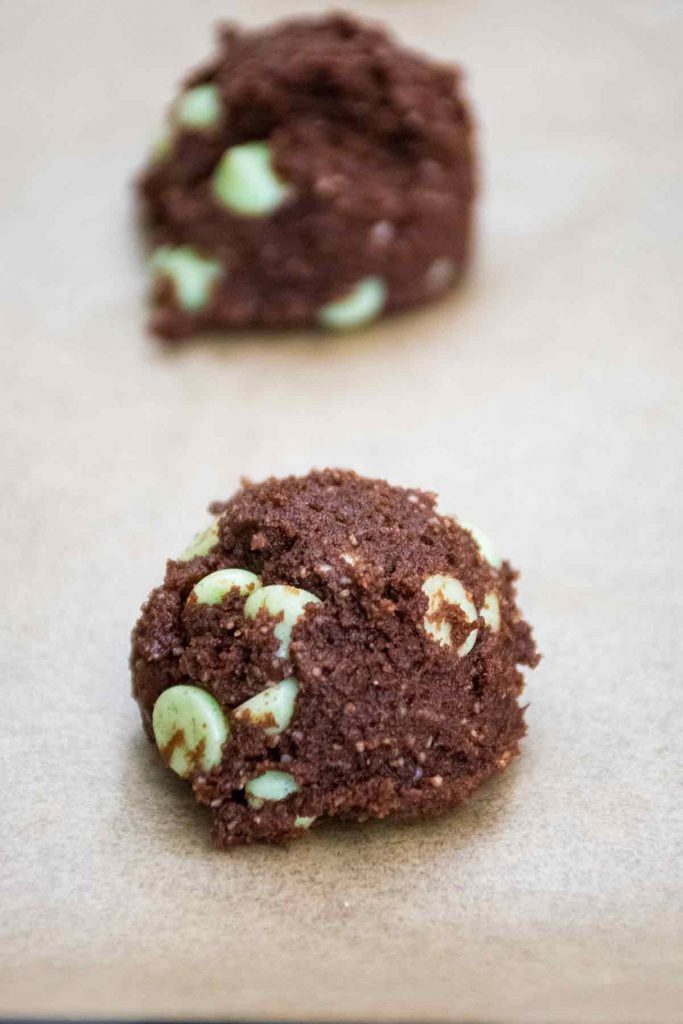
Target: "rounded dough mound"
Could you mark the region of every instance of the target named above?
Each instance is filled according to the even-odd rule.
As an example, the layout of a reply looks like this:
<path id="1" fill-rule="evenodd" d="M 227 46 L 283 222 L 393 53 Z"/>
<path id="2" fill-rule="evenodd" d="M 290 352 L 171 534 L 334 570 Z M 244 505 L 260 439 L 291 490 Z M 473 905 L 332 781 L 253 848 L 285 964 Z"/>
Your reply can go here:
<path id="1" fill-rule="evenodd" d="M 153 262 L 153 331 L 173 338 L 211 327 L 313 324 L 340 331 L 364 324 L 382 314 L 427 300 L 457 281 L 465 268 L 470 242 L 474 179 L 471 120 L 460 91 L 460 72 L 398 47 L 381 29 L 340 14 L 288 21 L 255 32 L 223 27 L 217 59 L 188 78 L 169 115 L 169 127 L 138 186 L 152 247 L 162 255 Z"/>
<path id="2" fill-rule="evenodd" d="M 487 561 L 472 532 L 436 510 L 435 495 L 364 478 L 349 471 L 328 470 L 245 486 L 229 501 L 212 506 L 219 519 L 211 539 L 168 562 L 165 580 L 149 597 L 133 633 L 133 688 L 148 736 L 155 739 L 154 708 L 162 692 L 177 687 L 164 701 L 164 733 L 156 737 L 164 761 L 191 780 L 196 798 L 213 810 L 215 840 L 220 847 L 261 840 L 282 841 L 300 836 L 326 816 L 362 820 L 390 815 L 412 816 L 441 811 L 458 804 L 514 757 L 525 728 L 518 698 L 524 685 L 518 664 L 535 665 L 538 659 L 530 630 L 515 605 L 514 572 L 506 561 L 496 567 Z M 171 714 L 187 715 L 187 693 L 191 709 L 206 709 L 207 721 L 192 719 L 186 734 Z M 197 742 L 203 728 L 206 736 L 227 735 L 221 753 Z M 205 577 L 228 568 L 243 571 L 216 577 L 222 585 L 197 586 Z"/>

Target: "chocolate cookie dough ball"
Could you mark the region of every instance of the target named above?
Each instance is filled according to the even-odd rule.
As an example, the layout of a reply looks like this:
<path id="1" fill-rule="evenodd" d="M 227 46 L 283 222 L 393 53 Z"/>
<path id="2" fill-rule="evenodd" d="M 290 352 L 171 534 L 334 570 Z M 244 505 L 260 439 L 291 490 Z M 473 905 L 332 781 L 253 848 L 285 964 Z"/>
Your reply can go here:
<path id="1" fill-rule="evenodd" d="M 211 808 L 217 845 L 296 839 L 327 816 L 364 821 L 389 815 L 414 816 L 442 811 L 461 802 L 516 755 L 525 729 L 519 699 L 524 683 L 518 667 L 539 661 L 531 634 L 515 603 L 514 572 L 479 532 L 437 512 L 434 495 L 363 478 L 351 472 L 330 470 L 245 486 L 231 500 L 212 506 L 219 518 L 177 558 L 168 562 L 164 583 L 152 592 L 134 629 L 132 656 L 133 691 L 148 735 L 171 770 L 190 780 L 197 799 Z"/>
<path id="2" fill-rule="evenodd" d="M 152 329 L 162 336 L 177 337 L 206 328 L 252 325 L 317 325 L 334 331 L 355 328 L 385 313 L 425 301 L 458 280 L 465 269 L 470 243 L 474 182 L 471 119 L 460 92 L 459 72 L 400 48 L 380 29 L 339 14 L 285 22 L 259 31 L 220 30 L 218 57 L 190 76 L 171 110 L 167 135 L 159 142 L 139 187 L 152 248 L 153 304 Z"/>

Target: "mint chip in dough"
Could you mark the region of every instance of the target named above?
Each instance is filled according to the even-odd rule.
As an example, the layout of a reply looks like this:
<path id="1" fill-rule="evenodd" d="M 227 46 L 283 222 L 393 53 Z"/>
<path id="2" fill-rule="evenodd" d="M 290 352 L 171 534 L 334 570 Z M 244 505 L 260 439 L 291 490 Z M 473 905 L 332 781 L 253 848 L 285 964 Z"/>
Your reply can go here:
<path id="1" fill-rule="evenodd" d="M 218 202 L 236 215 L 247 217 L 266 217 L 274 214 L 290 195 L 291 189 L 274 171 L 271 149 L 267 142 L 251 142 L 231 147 L 225 152 L 217 166 L 212 179 L 213 192 Z"/>
<path id="2" fill-rule="evenodd" d="M 379 316 L 384 306 L 386 295 L 386 289 L 383 282 L 378 277 L 368 277 L 361 281 L 345 296 L 328 304 L 321 309 L 319 316 L 320 322 L 323 326 L 333 330 L 341 331 L 354 329 L 366 325 Z"/>
<path id="3" fill-rule="evenodd" d="M 224 272 L 220 262 L 203 257 L 190 246 L 162 246 L 153 253 L 150 263 L 150 268 L 154 278 L 168 278 L 172 282 L 179 307 L 189 312 L 199 312 L 208 302 L 214 282 Z"/>
<path id="4" fill-rule="evenodd" d="M 209 82 L 195 86 L 184 92 L 178 100 L 174 113 L 176 122 L 187 129 L 204 130 L 215 127 L 221 118 L 222 110 L 220 97 L 217 87 Z"/>
<path id="5" fill-rule="evenodd" d="M 164 691 L 155 702 L 152 717 L 154 737 L 162 757 L 174 772 L 185 779 L 200 771 L 206 771 L 221 763 L 222 748 L 229 736 L 229 725 L 219 703 L 206 690 L 190 685 L 176 685 Z"/>

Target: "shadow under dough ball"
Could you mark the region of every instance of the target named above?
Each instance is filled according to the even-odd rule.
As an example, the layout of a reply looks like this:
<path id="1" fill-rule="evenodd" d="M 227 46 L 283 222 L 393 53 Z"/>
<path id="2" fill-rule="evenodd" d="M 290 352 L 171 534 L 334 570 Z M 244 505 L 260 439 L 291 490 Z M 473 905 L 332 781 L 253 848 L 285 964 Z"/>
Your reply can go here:
<path id="1" fill-rule="evenodd" d="M 211 63 L 190 75 L 170 111 L 167 130 L 157 144 L 138 185 L 145 226 L 152 247 L 152 331 L 171 339 L 214 327 L 315 325 L 335 331 L 359 327 L 383 314 L 428 300 L 459 280 L 467 263 L 471 235 L 474 176 L 471 118 L 461 94 L 459 71 L 400 48 L 382 29 L 338 14 L 288 21 L 260 30 L 220 29 L 218 54 Z"/>
<path id="2" fill-rule="evenodd" d="M 516 755 L 525 727 L 518 699 L 524 684 L 518 665 L 536 666 L 538 659 L 531 632 L 515 604 L 514 569 L 499 559 L 486 536 L 437 511 L 435 495 L 363 478 L 350 471 L 327 470 L 245 486 L 229 501 L 211 506 L 217 518 L 180 557 L 168 561 L 164 583 L 152 592 L 134 629 L 131 660 L 133 688 L 147 734 L 171 769 L 191 782 L 196 798 L 213 810 L 213 836 L 218 846 L 296 839 L 326 816 L 363 821 L 393 815 L 411 817 L 442 811 L 461 802 Z"/>

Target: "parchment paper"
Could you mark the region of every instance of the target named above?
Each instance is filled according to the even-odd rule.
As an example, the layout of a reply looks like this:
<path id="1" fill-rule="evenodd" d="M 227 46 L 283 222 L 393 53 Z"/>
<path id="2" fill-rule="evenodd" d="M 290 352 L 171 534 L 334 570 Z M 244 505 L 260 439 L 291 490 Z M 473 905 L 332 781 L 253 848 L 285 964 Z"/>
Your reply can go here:
<path id="1" fill-rule="evenodd" d="M 142 332 L 144 275 L 132 221 L 129 181 L 157 130 L 174 81 L 210 51 L 209 27 L 219 15 L 257 21 L 322 4 L 273 1 L 26 0 L 2 4 L 2 430 L 1 545 L 3 587 L 1 1013 L 435 1021 L 668 1022 L 682 1019 L 681 823 L 683 371 L 681 340 L 681 74 L 683 11 L 681 3 L 410 0 L 356 3 L 357 11 L 391 20 L 404 40 L 465 65 L 480 125 L 483 177 L 478 263 L 465 290 L 439 304 L 349 338 L 243 335 L 165 350 Z M 456 814 L 419 826 L 328 827 L 287 851 L 258 848 L 218 854 L 208 843 L 208 820 L 142 739 L 127 673 L 128 631 L 164 563 L 204 522 L 207 501 L 230 494 L 240 478 L 304 470 L 336 464 L 441 492 L 443 506 L 482 526 L 522 571 L 521 600 L 546 658 L 529 681 L 529 735 L 517 765 Z"/>

